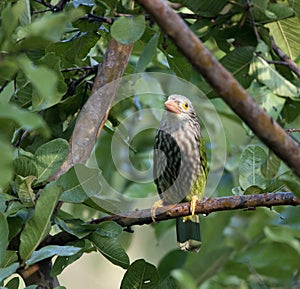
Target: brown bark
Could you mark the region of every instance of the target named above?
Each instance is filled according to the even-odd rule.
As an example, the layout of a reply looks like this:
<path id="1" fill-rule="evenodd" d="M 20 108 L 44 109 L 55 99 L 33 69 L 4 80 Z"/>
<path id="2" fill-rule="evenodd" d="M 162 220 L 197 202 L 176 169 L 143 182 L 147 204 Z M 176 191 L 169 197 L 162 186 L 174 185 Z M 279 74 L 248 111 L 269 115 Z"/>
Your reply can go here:
<path id="1" fill-rule="evenodd" d="M 102 64 L 99 66 L 97 75 L 94 82 L 91 94 L 85 105 L 83 107 L 78 117 L 77 122 L 70 140 L 70 146 L 69 153 L 66 160 L 59 170 L 50 180 L 54 180 L 67 171 L 76 163 L 85 163 L 88 159 L 99 135 L 107 119 L 117 88 L 118 80 L 123 74 L 128 62 L 128 60 L 132 50 L 133 44 L 127 45 L 120 44 L 116 40 L 112 39 L 109 44 Z M 111 83 L 114 85 L 109 85 Z"/>
<path id="2" fill-rule="evenodd" d="M 213 212 L 231 210 L 246 209 L 251 210 L 257 207 L 269 207 L 283 205 L 291 205 L 293 206 L 300 205 L 300 201 L 291 193 L 284 192 L 280 193 L 271 193 L 252 195 L 231 196 L 227 197 L 213 198 L 208 199 L 198 202 L 195 211 L 196 214 L 203 214 L 207 215 Z M 122 214 L 105 217 L 97 220 L 94 220 L 90 223 L 100 223 L 104 221 L 113 221 L 124 227 L 129 227 L 135 225 L 140 225 L 149 224 L 153 222 L 151 215 L 151 209 L 144 210 L 138 210 Z M 176 204 L 157 208 L 156 212 L 155 221 L 161 221 L 191 215 L 190 204 L 189 202 L 185 203 Z"/>
<path id="3" fill-rule="evenodd" d="M 199 202 L 196 207 L 195 213 L 208 215 L 208 214 L 219 211 L 236 210 L 242 209 L 247 210 L 253 210 L 259 207 L 266 207 L 271 208 L 274 206 L 296 206 L 300 205 L 300 200 L 295 197 L 291 192 L 279 192 L 277 193 L 270 193 L 250 195 L 233 196 L 207 199 Z M 130 231 L 132 226 L 149 224 L 153 223 L 151 212 L 151 209 L 146 209 L 142 210 L 136 210 L 131 212 L 127 212 L 119 215 L 113 215 L 104 217 L 90 221 L 88 224 L 98 224 L 107 221 L 113 221 Z M 183 203 L 160 207 L 156 209 L 155 219 L 157 222 L 187 216 L 191 214 L 189 201 L 188 203 Z M 75 236 L 63 231 L 52 237 L 52 235 L 43 242 L 42 246 L 50 245 L 64 245 L 69 242 L 73 241 L 77 239 Z"/>
<path id="4" fill-rule="evenodd" d="M 174 42 L 191 63 L 203 76 L 213 88 L 224 100 L 231 108 L 271 150 L 279 157 L 293 170 L 296 175 L 300 176 L 300 145 L 281 128 L 278 123 L 271 118 L 255 101 L 237 81 L 214 57 L 177 14 L 173 10 L 169 5 L 167 1 L 161 0 L 135 0 L 141 5 L 152 15 L 159 25 Z"/>

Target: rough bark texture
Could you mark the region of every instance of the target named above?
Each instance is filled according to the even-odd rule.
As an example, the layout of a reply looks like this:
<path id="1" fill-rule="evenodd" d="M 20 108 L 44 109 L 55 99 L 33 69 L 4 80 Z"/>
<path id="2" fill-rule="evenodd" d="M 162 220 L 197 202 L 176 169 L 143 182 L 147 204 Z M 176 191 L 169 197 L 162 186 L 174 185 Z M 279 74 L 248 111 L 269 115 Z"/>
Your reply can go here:
<path id="1" fill-rule="evenodd" d="M 133 44 L 127 45 L 120 44 L 116 40 L 112 39 L 109 44 L 102 64 L 99 66 L 97 75 L 94 82 L 91 94 L 89 98 L 83 107 L 78 117 L 77 122 L 70 140 L 70 148 L 68 156 L 66 160 L 60 169 L 52 178 L 52 180 L 57 178 L 62 174 L 69 170 L 70 167 L 77 163 L 85 163 L 88 159 L 99 135 L 106 121 L 116 92 L 118 87 L 118 80 L 123 74 L 128 62 L 132 50 Z M 109 85 L 109 83 L 113 83 L 113 85 Z"/>
<path id="2" fill-rule="evenodd" d="M 300 145 L 281 128 L 255 101 L 237 81 L 214 57 L 183 21 L 180 16 L 176 14 L 166 1 L 162 0 L 135 0 L 141 5 L 152 15 L 159 25 L 174 42 L 191 63 L 203 76 L 213 88 L 224 100 L 231 108 L 270 149 L 278 156 L 300 177 Z"/>
<path id="3" fill-rule="evenodd" d="M 300 201 L 291 192 L 280 192 L 276 193 L 270 193 L 251 195 L 232 196 L 217 198 L 211 198 L 197 203 L 195 214 L 208 214 L 219 211 L 244 209 L 249 210 L 253 210 L 258 207 L 266 207 L 271 208 L 274 206 L 288 205 L 292 206 L 296 206 L 300 205 Z M 89 224 L 98 224 L 107 221 L 114 221 L 126 229 L 124 230 L 131 231 L 131 226 L 149 224 L 153 223 L 151 212 L 151 209 L 146 209 L 144 210 L 137 210 L 119 215 L 113 215 L 90 221 Z M 155 220 L 158 222 L 170 219 L 175 219 L 179 217 L 187 216 L 191 214 L 190 207 L 190 202 L 173 205 L 165 206 L 157 208 Z M 43 242 L 42 246 L 50 245 L 64 245 L 68 242 L 78 239 L 74 236 L 64 231 L 54 236 L 51 236 Z"/>

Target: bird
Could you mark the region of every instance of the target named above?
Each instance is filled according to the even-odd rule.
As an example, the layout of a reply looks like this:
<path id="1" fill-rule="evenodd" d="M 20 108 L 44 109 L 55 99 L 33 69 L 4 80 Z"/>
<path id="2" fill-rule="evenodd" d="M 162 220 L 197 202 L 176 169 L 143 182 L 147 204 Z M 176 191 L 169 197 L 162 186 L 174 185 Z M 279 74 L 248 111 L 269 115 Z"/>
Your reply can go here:
<path id="1" fill-rule="evenodd" d="M 183 202 L 191 202 L 190 210 L 191 216 L 181 217 L 176 219 L 177 244 L 181 250 L 199 252 L 202 243 L 200 231 L 199 216 L 195 214 L 196 205 L 203 197 L 206 185 L 208 171 L 204 140 L 201 134 L 200 126 L 197 115 L 191 101 L 187 97 L 177 94 L 171 94 L 164 104 L 165 108 L 163 115 L 155 136 L 153 159 L 153 176 L 160 199 L 159 201 L 154 203 L 151 210 L 152 217 L 155 221 L 155 211 L 159 206 L 175 204 Z"/>

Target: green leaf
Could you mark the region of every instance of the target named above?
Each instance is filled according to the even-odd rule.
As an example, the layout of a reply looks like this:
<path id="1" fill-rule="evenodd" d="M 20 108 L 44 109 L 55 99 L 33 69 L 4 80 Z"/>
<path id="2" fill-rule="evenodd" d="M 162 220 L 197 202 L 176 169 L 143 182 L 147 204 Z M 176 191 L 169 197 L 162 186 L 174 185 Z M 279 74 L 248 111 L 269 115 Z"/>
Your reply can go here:
<path id="1" fill-rule="evenodd" d="M 18 289 L 19 287 L 19 282 L 20 284 L 19 277 L 14 277 L 5 284 L 5 288 L 10 289 Z"/>
<path id="2" fill-rule="evenodd" d="M 26 0 L 22 0 L 15 3 L 12 7 L 11 3 L 4 8 L 1 14 L 1 23 L 2 29 L 6 37 L 6 38 L 10 38 L 12 34 L 17 27 L 19 21 L 26 10 Z"/>
<path id="3" fill-rule="evenodd" d="M 263 176 L 261 172 L 261 167 L 266 160 L 267 155 L 263 148 L 257 145 L 250 145 L 246 147 L 242 153 L 240 160 L 239 173 L 239 183 L 242 189 L 246 190 L 250 186 L 255 185 L 264 189 L 266 185 L 266 180 Z"/>
<path id="4" fill-rule="evenodd" d="M 62 72 L 61 71 L 61 57 L 56 56 L 55 53 L 47 53 L 45 56 L 38 60 L 37 65 L 42 66 L 48 67 L 51 71 L 55 72 L 57 79 L 56 92 L 56 96 L 57 100 L 61 100 L 62 96 L 66 93 L 67 89 L 67 86 L 64 80 L 64 77 Z"/>
<path id="5" fill-rule="evenodd" d="M 24 56 L 18 58 L 18 63 L 20 67 L 26 76 L 27 79 L 35 89 L 32 99 L 32 107 L 34 111 L 42 110 L 52 106 L 57 103 L 61 100 L 62 95 L 57 94 L 58 76 L 54 71 L 50 69 L 45 66 L 37 66 L 33 64 L 30 59 Z"/>
<path id="6" fill-rule="evenodd" d="M 295 98 L 299 97 L 299 90 L 296 86 L 286 79 L 277 71 L 261 57 L 257 57 L 256 60 L 254 60 L 253 64 L 255 68 L 255 73 L 257 74 L 257 78 L 258 80 L 269 88 L 271 92 L 277 95 L 285 97 Z"/>
<path id="7" fill-rule="evenodd" d="M 30 258 L 26 261 L 26 265 L 32 265 L 40 261 L 51 257 L 55 255 L 62 256 L 71 256 L 77 253 L 82 249 L 77 247 L 71 246 L 62 246 L 54 245 L 50 245 L 40 249 L 37 251 L 33 252 L 33 253 Z"/>
<path id="8" fill-rule="evenodd" d="M 17 126 L 26 130 L 37 130 L 46 136 L 50 135 L 48 130 L 45 122 L 40 115 L 28 111 L 24 109 L 22 109 L 10 103 L 3 103 L 0 107 L 0 120 L 2 119 L 7 120 L 16 124 Z"/>
<path id="9" fill-rule="evenodd" d="M 286 79 L 275 69 L 273 65 L 267 63 L 265 59 L 269 58 L 269 47 L 262 41 L 260 41 L 257 46 L 256 51 L 264 57 L 257 56 L 254 58 L 249 71 L 250 75 L 256 76 L 257 80 L 261 83 L 268 87 L 271 92 L 276 95 L 286 97 L 295 98 L 299 97 L 300 93 L 299 88 Z"/>
<path id="10" fill-rule="evenodd" d="M 279 21 L 273 22 L 266 25 L 270 30 L 270 34 L 274 37 L 275 42 L 291 59 L 295 59 L 300 53 L 299 41 L 300 35 L 300 20 L 297 16 L 292 18 L 286 19 Z"/>
<path id="11" fill-rule="evenodd" d="M 38 175 L 36 167 L 34 162 L 35 161 L 30 158 L 22 155 L 15 159 L 14 160 L 13 165 L 15 174 L 18 175 L 25 177 L 28 176 L 37 176 Z"/>
<path id="12" fill-rule="evenodd" d="M 96 250 L 91 243 L 86 239 L 82 240 L 78 240 L 70 243 L 70 245 L 81 248 L 81 250 L 77 253 L 73 255 L 69 256 L 59 256 L 56 258 L 51 270 L 50 275 L 52 277 L 59 275 L 66 267 L 74 262 L 80 258 L 83 254 L 85 252 L 90 253 L 88 252 L 96 251 Z"/>
<path id="13" fill-rule="evenodd" d="M 82 60 L 87 56 L 90 51 L 95 45 L 99 39 L 99 36 L 95 33 L 85 33 L 87 34 L 82 34 L 77 37 L 72 36 L 72 40 L 60 42 L 53 43 L 46 48 L 46 51 L 49 53 L 54 52 L 59 58 L 62 64 L 62 67 L 67 67 L 74 66 L 74 64 L 78 65 L 82 65 Z"/>
<path id="14" fill-rule="evenodd" d="M 57 203 L 60 193 L 61 195 L 62 189 L 55 186 L 47 186 L 41 193 L 39 199 L 37 200 L 35 210 L 32 218 L 28 220 L 21 234 L 20 239 L 20 255 L 23 261 L 29 258 L 45 236 L 49 233 L 50 229 L 50 220 L 54 209 Z"/>
<path id="15" fill-rule="evenodd" d="M 13 152 L 11 147 L 8 142 L 7 142 L 0 140 L 0 160 L 1 158 L 0 167 L 1 174 L 0 181 L 0 193 L 1 193 L 3 189 L 7 186 L 13 175 Z"/>
<path id="16" fill-rule="evenodd" d="M 252 60 L 253 59 L 254 47 L 250 46 L 245 46 L 243 47 L 239 47 L 228 53 L 222 58 L 220 60 L 221 64 L 227 69 L 231 72 L 231 73 L 240 83 L 243 87 L 247 88 L 250 84 L 253 78 L 252 77 L 248 75 L 249 68 Z"/>
<path id="17" fill-rule="evenodd" d="M 278 179 L 284 183 L 299 199 L 300 197 L 300 193 L 299 189 L 300 185 L 300 178 L 292 173 L 291 171 L 288 171 L 278 177 Z"/>
<path id="18" fill-rule="evenodd" d="M 281 161 L 270 149 L 268 152 L 268 155 L 266 160 L 263 164 L 261 168 L 261 171 L 264 176 L 268 179 L 271 179 L 275 177 L 279 170 L 280 165 Z"/>
<path id="19" fill-rule="evenodd" d="M 7 250 L 6 250 L 5 254 L 5 258 L 3 263 L 2 263 L 1 267 L 3 267 L 3 268 L 8 266 L 15 262 L 18 262 L 18 256 L 16 252 L 15 251 Z"/>
<path id="20" fill-rule="evenodd" d="M 104 237 L 116 238 L 123 231 L 122 227 L 114 222 L 110 221 L 105 222 L 98 224 L 88 224 L 79 219 L 67 219 L 63 220 L 57 216 L 55 219 L 55 223 L 61 227 L 64 230 L 73 235 L 74 235 L 80 239 L 88 235 L 92 232 L 95 231 L 100 235 Z"/>
<path id="21" fill-rule="evenodd" d="M 269 3 L 268 6 L 268 11 L 269 11 L 274 14 L 275 14 L 277 20 L 280 20 L 294 16 L 294 10 L 287 5 L 286 4 L 276 3 Z"/>
<path id="22" fill-rule="evenodd" d="M 197 284 L 195 280 L 186 270 L 180 269 L 176 269 L 171 272 L 171 276 L 176 280 L 179 287 L 181 289 L 189 288 L 190 289 L 196 289 L 198 288 Z"/>
<path id="23" fill-rule="evenodd" d="M 42 38 L 49 41 L 54 42 L 60 41 L 62 35 L 65 31 L 67 25 L 72 21 L 82 16 L 84 12 L 80 9 L 75 9 L 71 10 L 66 11 L 68 12 L 56 13 L 44 14 L 38 18 L 29 25 L 21 28 L 19 32 L 19 37 L 23 39 L 29 39 L 41 37 Z M 19 44 L 22 45 L 22 42 Z"/>
<path id="24" fill-rule="evenodd" d="M 56 258 L 51 270 L 50 275 L 51 276 L 53 277 L 59 275 L 66 267 L 74 262 L 80 258 L 83 254 L 83 252 L 79 251 L 79 252 L 71 256 L 59 256 Z"/>
<path id="25" fill-rule="evenodd" d="M 119 236 L 122 233 L 123 229 L 122 227 L 114 222 L 110 221 L 108 221 L 106 222 L 101 223 L 98 225 L 97 232 L 98 234 L 104 237 L 115 238 Z"/>
<path id="26" fill-rule="evenodd" d="M 185 57 L 180 54 L 172 55 L 166 52 L 165 55 L 167 59 L 169 65 L 171 69 L 175 72 L 177 76 L 187 80 L 189 80 L 191 74 L 192 68 L 191 64 L 187 61 Z"/>
<path id="27" fill-rule="evenodd" d="M 7 213 L 8 205 L 8 203 L 14 199 L 14 197 L 10 195 L 2 193 L 0 193 L 0 212 L 3 213 Z"/>
<path id="28" fill-rule="evenodd" d="M 58 179 L 57 182 L 58 185 L 64 188 L 64 191 L 60 198 L 61 201 L 66 202 L 77 203 L 81 203 L 88 199 L 90 195 L 91 196 L 101 192 L 102 188 L 99 179 L 100 172 L 99 169 L 95 169 L 89 168 L 82 164 L 77 164 Z"/>
<path id="29" fill-rule="evenodd" d="M 128 269 L 127 270 L 122 280 L 121 287 L 119 288 L 124 289 L 130 289 L 134 288 L 143 289 L 157 289 L 159 285 L 159 276 L 157 270 L 155 266 L 149 263 L 148 263 L 143 259 L 139 259 L 132 263 Z"/>
<path id="30" fill-rule="evenodd" d="M 51 176 L 58 170 L 64 161 L 68 153 L 68 142 L 63 139 L 56 139 L 44 144 L 37 149 L 35 153 L 34 159 L 38 174 L 38 178 L 37 183 L 40 183 L 47 180 Z"/>
<path id="31" fill-rule="evenodd" d="M 151 61 L 153 57 L 156 52 L 157 48 L 158 40 L 160 36 L 160 31 L 158 31 L 150 40 L 146 45 L 141 54 L 137 63 L 135 70 L 136 73 L 144 72 L 147 66 Z"/>
<path id="32" fill-rule="evenodd" d="M 7 221 L 4 215 L 0 212 L 0 230 L 1 234 L 0 243 L 0 266 L 1 266 L 5 258 L 5 254 L 8 244 L 9 244 L 8 239 L 9 234 L 8 225 Z"/>
<path id="33" fill-rule="evenodd" d="M 158 271 L 161 279 L 163 280 L 169 276 L 171 271 L 175 269 L 182 268 L 185 263 L 187 258 L 187 254 L 184 252 L 176 249 L 168 253 L 161 259 L 159 264 L 158 267 Z"/>
<path id="34" fill-rule="evenodd" d="M 22 0 L 19 2 L 23 2 L 25 7 L 22 12 L 22 14 L 21 14 L 19 19 L 21 26 L 29 25 L 31 22 L 31 13 L 30 9 L 31 9 L 30 5 L 30 1 L 28 0 Z"/>
<path id="35" fill-rule="evenodd" d="M 299 231 L 293 229 L 288 227 L 280 226 L 268 226 L 264 228 L 264 232 L 267 238 L 272 242 L 276 242 L 283 243 L 288 245 L 296 251 L 300 256 L 300 243 L 299 238 L 300 240 L 300 235 Z"/>
<path id="36" fill-rule="evenodd" d="M 232 51 L 228 52 L 225 56 L 220 59 L 220 63 L 235 77 L 244 88 L 248 88 L 253 80 L 254 76 L 249 74 L 249 68 L 253 60 L 253 54 L 256 48 L 249 46 L 239 47 Z M 215 97 L 218 95 L 214 91 L 205 81 L 201 79 L 200 83 L 198 84 L 205 93 L 209 98 Z"/>
<path id="37" fill-rule="evenodd" d="M 135 42 L 143 35 L 145 28 L 145 19 L 143 15 L 137 15 L 139 16 L 129 17 L 121 17 L 116 20 L 111 27 L 111 36 L 116 39 L 116 40 L 122 44 L 129 44 Z"/>
<path id="38" fill-rule="evenodd" d="M 166 46 L 166 49 L 162 49 L 162 51 L 167 59 L 169 67 L 175 72 L 177 76 L 190 81 L 192 69 L 192 66 L 183 54 L 179 51 L 177 47 L 171 40 L 172 39 L 167 39 L 165 46 Z"/>
<path id="39" fill-rule="evenodd" d="M 103 237 L 97 233 L 93 232 L 90 236 L 90 241 L 94 243 L 94 244 L 102 255 L 108 259 L 112 263 L 125 269 L 129 266 L 129 258 L 125 251 L 121 246 L 115 239 L 106 237 Z"/>
<path id="40" fill-rule="evenodd" d="M 255 194 L 259 194 L 264 193 L 264 190 L 261 188 L 255 185 L 249 187 L 242 193 L 245 195 Z"/>
<path id="41" fill-rule="evenodd" d="M 277 120 L 280 116 L 281 118 L 281 112 L 286 102 L 286 98 L 280 97 L 271 92 L 271 90 L 266 86 L 261 84 L 257 81 L 253 81 L 250 86 L 248 92 L 249 90 L 249 94 L 253 96 L 263 109 L 265 109 L 270 116 L 274 119 Z"/>
<path id="42" fill-rule="evenodd" d="M 1 282 L 5 279 L 11 275 L 16 272 L 16 271 L 19 267 L 19 263 L 18 262 L 14 262 L 16 263 L 13 263 L 9 266 L 5 268 L 0 268 L 0 282 Z"/>
<path id="43" fill-rule="evenodd" d="M 199 1 L 189 0 L 179 0 L 175 3 L 180 3 L 187 7 L 197 14 L 202 16 L 211 17 L 217 16 L 227 3 L 226 1 L 219 1 L 203 0 Z"/>
<path id="44" fill-rule="evenodd" d="M 277 242 L 272 242 L 264 242 L 258 245 L 251 246 L 243 255 L 239 260 L 241 264 L 247 263 L 251 259 L 251 267 L 254 268 L 257 273 L 264 276 L 269 277 L 275 278 L 277 280 L 288 280 L 295 269 L 299 271 L 299 254 L 292 248 L 288 245 L 283 243 Z M 276 252 L 276 254 L 273 253 Z"/>
<path id="45" fill-rule="evenodd" d="M 23 177 L 17 175 L 15 181 L 16 188 L 18 196 L 22 204 L 29 207 L 34 205 L 35 195 L 33 192 L 32 185 L 36 178 L 35 176 L 28 176 L 23 178 Z"/>
<path id="46" fill-rule="evenodd" d="M 173 277 L 169 276 L 170 277 L 167 277 L 164 281 L 159 284 L 159 289 L 177 289 L 179 288 L 177 283 Z"/>
<path id="47" fill-rule="evenodd" d="M 9 103 L 10 100 L 14 93 L 14 82 L 12 81 L 6 85 L 0 93 L 0 103 L 2 104 L 0 105 Z M 0 66 L 0 70 L 1 72 L 1 68 Z"/>

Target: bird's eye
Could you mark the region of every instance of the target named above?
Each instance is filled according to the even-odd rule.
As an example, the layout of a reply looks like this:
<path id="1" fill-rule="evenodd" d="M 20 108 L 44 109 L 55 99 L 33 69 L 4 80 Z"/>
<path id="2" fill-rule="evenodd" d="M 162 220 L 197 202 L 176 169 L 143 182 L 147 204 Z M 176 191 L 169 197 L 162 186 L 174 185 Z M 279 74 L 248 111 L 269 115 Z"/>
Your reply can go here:
<path id="1" fill-rule="evenodd" d="M 182 108 L 185 110 L 187 110 L 189 106 L 187 102 L 183 102 L 185 103 L 182 103 Z"/>

